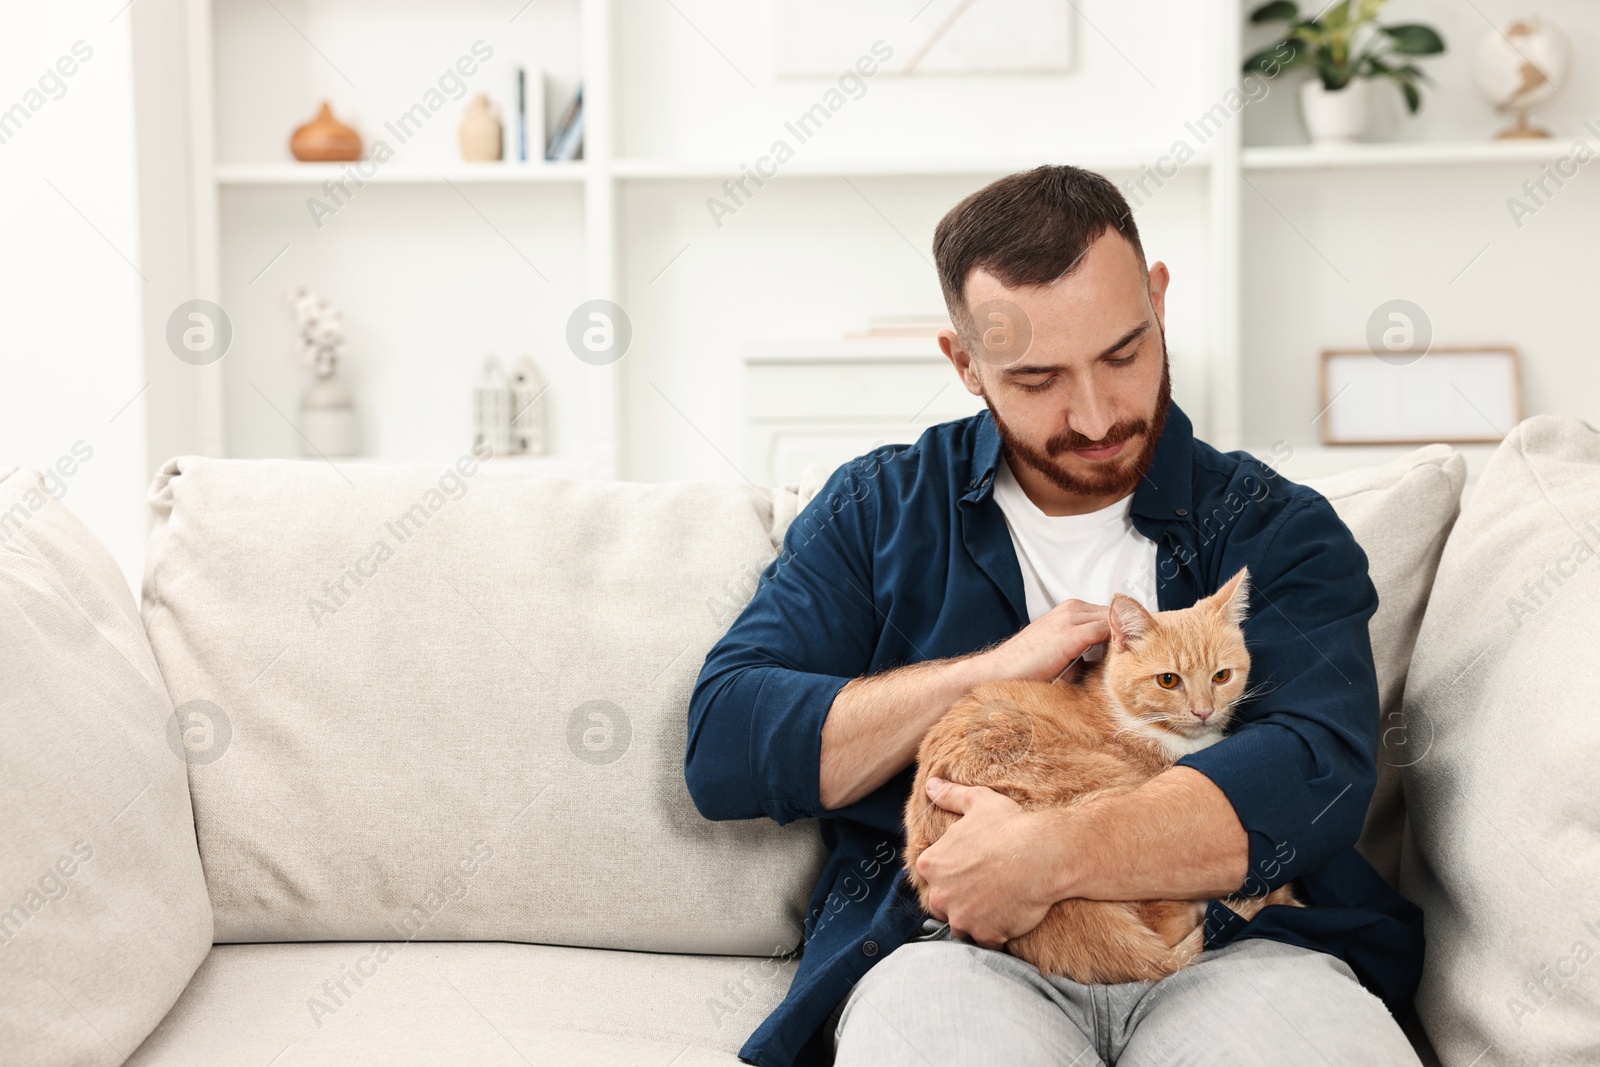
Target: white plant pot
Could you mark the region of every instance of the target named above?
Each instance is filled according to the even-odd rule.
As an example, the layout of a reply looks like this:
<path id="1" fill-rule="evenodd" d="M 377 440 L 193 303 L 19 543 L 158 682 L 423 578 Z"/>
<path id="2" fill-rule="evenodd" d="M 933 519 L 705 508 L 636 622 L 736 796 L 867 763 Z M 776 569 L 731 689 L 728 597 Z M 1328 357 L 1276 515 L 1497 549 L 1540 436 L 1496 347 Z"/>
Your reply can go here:
<path id="1" fill-rule="evenodd" d="M 1357 143 L 1365 129 L 1368 119 L 1370 82 L 1366 79 L 1353 79 L 1338 91 L 1325 90 L 1320 78 L 1314 77 L 1301 86 L 1302 117 L 1311 142 L 1318 145 L 1337 145 Z"/>
<path id="2" fill-rule="evenodd" d="M 303 395 L 299 415 L 301 454 L 308 456 L 356 456 L 360 450 L 359 427 L 350 391 L 337 379 L 329 377 L 315 380 Z"/>

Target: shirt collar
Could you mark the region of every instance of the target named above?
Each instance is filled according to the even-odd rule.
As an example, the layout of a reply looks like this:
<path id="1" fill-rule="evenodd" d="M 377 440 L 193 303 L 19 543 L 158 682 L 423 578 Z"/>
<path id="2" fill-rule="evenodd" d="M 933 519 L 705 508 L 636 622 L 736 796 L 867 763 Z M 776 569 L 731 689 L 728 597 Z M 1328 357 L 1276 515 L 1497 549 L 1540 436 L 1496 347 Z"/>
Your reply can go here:
<path id="1" fill-rule="evenodd" d="M 1184 522 L 1192 511 L 1193 433 L 1191 421 L 1175 401 L 1170 407 L 1151 465 L 1134 492 L 1131 507 L 1132 514 L 1151 519 Z M 992 496 L 995 473 L 1001 458 L 1001 441 L 992 415 L 987 408 L 979 414 L 968 482 L 961 500 L 977 502 Z"/>

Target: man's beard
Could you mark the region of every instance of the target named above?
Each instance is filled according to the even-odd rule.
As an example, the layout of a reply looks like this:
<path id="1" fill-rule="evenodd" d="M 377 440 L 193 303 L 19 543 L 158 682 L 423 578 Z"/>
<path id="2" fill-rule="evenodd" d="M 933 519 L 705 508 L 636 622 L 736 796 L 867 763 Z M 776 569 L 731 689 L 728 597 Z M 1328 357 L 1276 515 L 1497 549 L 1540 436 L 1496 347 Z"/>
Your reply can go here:
<path id="1" fill-rule="evenodd" d="M 1162 335 L 1163 367 L 1155 411 L 1150 419 L 1138 418 L 1116 422 L 1100 440 L 1092 440 L 1070 429 L 1049 439 L 1041 452 L 1011 433 L 984 392 L 983 396 L 999 433 L 1004 454 L 1014 470 L 1019 460 L 1065 491 L 1090 497 L 1111 496 L 1119 499 L 1131 492 L 1150 468 L 1171 404 L 1170 368 Z M 1130 463 L 1121 455 L 1086 475 L 1074 475 L 1054 458 L 1067 452 L 1116 444 L 1140 434 L 1144 435 L 1141 451 Z"/>

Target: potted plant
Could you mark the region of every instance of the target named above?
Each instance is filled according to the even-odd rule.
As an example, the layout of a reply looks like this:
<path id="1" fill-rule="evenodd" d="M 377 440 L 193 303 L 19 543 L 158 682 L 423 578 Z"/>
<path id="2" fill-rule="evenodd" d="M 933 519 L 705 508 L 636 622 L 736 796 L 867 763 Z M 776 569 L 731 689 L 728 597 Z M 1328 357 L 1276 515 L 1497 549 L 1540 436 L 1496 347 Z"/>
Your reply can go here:
<path id="1" fill-rule="evenodd" d="M 1250 13 L 1251 23 L 1288 21 L 1287 37 L 1245 60 L 1243 70 L 1270 78 L 1286 68 L 1312 66 L 1317 74 L 1301 87 L 1302 115 L 1313 144 L 1355 143 L 1366 125 L 1369 85 L 1373 79 L 1386 78 L 1399 85 L 1410 114 L 1418 111 L 1421 101 L 1419 84 L 1427 75 L 1406 57 L 1441 54 L 1446 48 L 1438 32 L 1422 24 L 1379 25 L 1375 19 L 1388 0 L 1341 0 L 1314 17 L 1302 17 L 1294 0 L 1269 0 Z"/>

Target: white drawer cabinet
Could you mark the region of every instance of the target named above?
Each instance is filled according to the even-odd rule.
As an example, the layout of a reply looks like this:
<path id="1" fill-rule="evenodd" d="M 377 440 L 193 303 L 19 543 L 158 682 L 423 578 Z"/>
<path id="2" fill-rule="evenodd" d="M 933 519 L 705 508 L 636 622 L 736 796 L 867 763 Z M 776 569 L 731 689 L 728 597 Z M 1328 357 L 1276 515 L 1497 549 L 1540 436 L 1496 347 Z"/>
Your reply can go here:
<path id="1" fill-rule="evenodd" d="M 744 361 L 746 426 L 745 472 L 757 483 L 778 486 L 797 479 L 805 465 L 819 462 L 830 469 L 883 443 L 912 442 L 929 426 L 983 410 L 983 400 L 967 391 L 950 363 L 930 340 L 789 342 L 746 345 Z"/>

